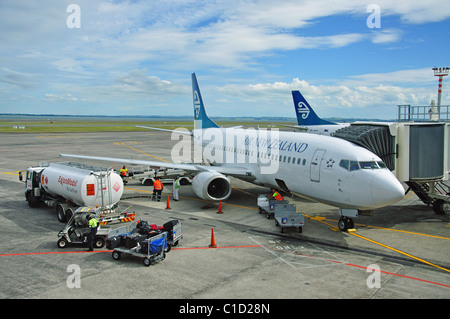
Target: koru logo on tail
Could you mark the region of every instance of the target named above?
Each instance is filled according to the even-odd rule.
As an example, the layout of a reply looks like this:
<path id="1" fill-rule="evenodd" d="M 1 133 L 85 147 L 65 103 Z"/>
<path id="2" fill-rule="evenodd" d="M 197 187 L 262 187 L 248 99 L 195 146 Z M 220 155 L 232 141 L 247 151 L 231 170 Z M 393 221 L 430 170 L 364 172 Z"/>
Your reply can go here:
<path id="1" fill-rule="evenodd" d="M 302 115 L 302 119 L 307 119 L 309 115 L 310 111 L 310 110 L 305 103 L 301 102 L 299 102 L 298 105 L 297 112 Z"/>
<path id="2" fill-rule="evenodd" d="M 198 119 L 200 108 L 200 101 L 199 96 L 197 90 L 195 90 L 193 96 L 194 94 L 194 107 L 195 119 Z"/>

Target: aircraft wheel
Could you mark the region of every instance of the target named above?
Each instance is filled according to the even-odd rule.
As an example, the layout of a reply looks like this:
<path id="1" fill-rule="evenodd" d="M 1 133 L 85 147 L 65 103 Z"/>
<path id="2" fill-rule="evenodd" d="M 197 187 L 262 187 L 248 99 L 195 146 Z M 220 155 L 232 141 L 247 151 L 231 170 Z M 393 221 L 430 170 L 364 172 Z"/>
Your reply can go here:
<path id="1" fill-rule="evenodd" d="M 342 231 L 347 231 L 347 230 L 349 227 L 348 218 L 346 217 L 341 217 L 339 221 L 338 222 L 338 228 Z"/>

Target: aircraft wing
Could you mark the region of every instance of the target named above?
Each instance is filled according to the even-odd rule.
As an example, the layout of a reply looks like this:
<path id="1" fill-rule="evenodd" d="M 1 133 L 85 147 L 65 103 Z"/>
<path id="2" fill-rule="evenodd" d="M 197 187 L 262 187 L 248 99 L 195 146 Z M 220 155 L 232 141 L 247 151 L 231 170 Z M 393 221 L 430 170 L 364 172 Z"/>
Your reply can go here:
<path id="1" fill-rule="evenodd" d="M 238 167 L 216 166 L 200 165 L 196 164 L 174 163 L 165 162 L 157 161 L 153 161 L 130 159 L 117 158 L 107 157 L 87 156 L 83 155 L 63 154 L 58 155 L 62 157 L 67 157 L 83 159 L 103 161 L 107 162 L 124 163 L 138 165 L 145 165 L 150 166 L 153 168 L 166 168 L 179 169 L 191 172 L 214 171 L 226 175 L 230 175 L 236 177 L 248 177 L 253 175 L 253 172 L 249 169 L 244 167 L 240 168 Z"/>

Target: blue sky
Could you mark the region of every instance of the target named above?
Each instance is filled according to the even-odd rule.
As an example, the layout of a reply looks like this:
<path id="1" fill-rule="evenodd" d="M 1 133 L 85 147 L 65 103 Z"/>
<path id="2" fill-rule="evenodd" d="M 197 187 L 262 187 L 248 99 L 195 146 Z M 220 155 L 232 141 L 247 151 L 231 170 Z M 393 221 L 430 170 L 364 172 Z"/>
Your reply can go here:
<path id="1" fill-rule="evenodd" d="M 1 0 L 0 9 L 0 113 L 64 114 L 81 115 L 193 115 L 190 73 L 196 72 L 209 116 L 275 116 L 294 117 L 291 90 L 300 90 L 321 117 L 354 117 L 396 119 L 397 104 L 428 105 L 432 99 L 437 99 L 437 79 L 430 68 L 437 66 L 449 66 L 450 32 L 450 2 L 441 0 L 421 1 L 354 0 L 332 1 L 261 1 L 191 1 L 187 0 L 147 1 L 49 1 Z M 80 28 L 69 28 L 67 22 L 73 11 L 67 12 L 69 4 L 78 4 L 80 11 Z M 374 11 L 367 9 L 372 3 L 379 11 L 380 28 L 370 28 L 366 22 Z M 442 104 L 450 104 L 450 79 L 445 77 Z"/>

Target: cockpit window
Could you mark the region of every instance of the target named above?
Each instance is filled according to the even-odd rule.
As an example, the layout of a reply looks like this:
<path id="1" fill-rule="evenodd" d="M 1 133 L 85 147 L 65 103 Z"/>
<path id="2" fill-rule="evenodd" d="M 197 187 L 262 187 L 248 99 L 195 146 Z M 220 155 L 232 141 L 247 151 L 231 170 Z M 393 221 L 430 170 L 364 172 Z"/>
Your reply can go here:
<path id="1" fill-rule="evenodd" d="M 386 164 L 384 162 L 380 161 L 376 163 L 378 164 L 378 165 L 381 169 L 386 168 L 387 168 Z"/>
<path id="2" fill-rule="evenodd" d="M 347 170 L 352 171 L 358 170 L 361 169 L 386 169 L 387 167 L 385 163 L 381 161 L 359 161 L 361 162 L 356 161 L 352 161 L 344 159 L 340 161 L 339 166 Z"/>
<path id="3" fill-rule="evenodd" d="M 358 170 L 360 168 L 358 162 L 356 161 L 350 161 L 350 171 Z"/>
<path id="4" fill-rule="evenodd" d="M 370 161 L 366 162 L 359 162 L 361 169 L 379 169 L 379 167 L 375 161 Z"/>
<path id="5" fill-rule="evenodd" d="M 348 170 L 349 168 L 349 160 L 341 160 L 339 166 L 344 168 Z"/>

